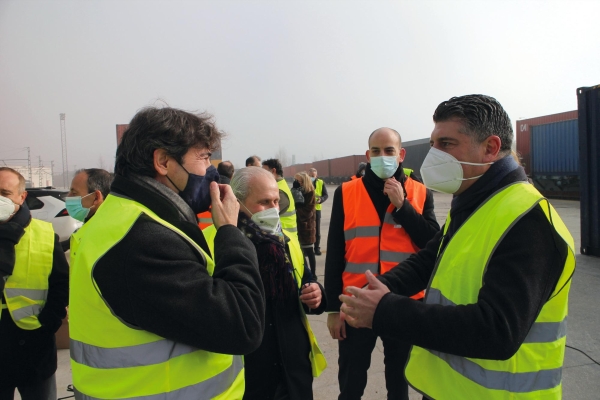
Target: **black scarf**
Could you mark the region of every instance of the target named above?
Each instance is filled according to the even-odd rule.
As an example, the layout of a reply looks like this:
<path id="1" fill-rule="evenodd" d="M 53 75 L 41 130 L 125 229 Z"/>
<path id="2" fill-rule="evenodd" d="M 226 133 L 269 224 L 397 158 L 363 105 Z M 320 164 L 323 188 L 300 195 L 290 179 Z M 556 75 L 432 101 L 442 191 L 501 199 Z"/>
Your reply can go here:
<path id="1" fill-rule="evenodd" d="M 19 210 L 8 222 L 0 224 L 0 279 L 5 276 L 11 275 L 13 271 L 15 263 L 15 247 L 19 242 L 25 232 L 25 229 L 29 224 L 31 220 L 31 215 L 26 203 L 23 203 Z"/>
<path id="2" fill-rule="evenodd" d="M 286 240 L 285 236 L 274 235 L 262 230 L 244 213 L 240 212 L 238 218 L 238 227 L 244 234 L 255 246 L 257 253 L 259 265 L 259 270 L 267 298 L 271 300 L 282 300 L 291 298 L 293 294 L 296 297 L 296 284 L 293 277 L 293 267 L 287 254 L 286 249 Z"/>

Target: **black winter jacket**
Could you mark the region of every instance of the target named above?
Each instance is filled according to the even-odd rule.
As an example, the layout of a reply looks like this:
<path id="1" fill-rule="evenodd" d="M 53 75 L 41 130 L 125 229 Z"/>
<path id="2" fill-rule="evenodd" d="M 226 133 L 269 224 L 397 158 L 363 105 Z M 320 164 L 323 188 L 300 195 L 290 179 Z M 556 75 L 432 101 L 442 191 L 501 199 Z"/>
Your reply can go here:
<path id="1" fill-rule="evenodd" d="M 46 303 L 38 317 L 41 327 L 31 331 L 20 329 L 13 321 L 8 309 L 3 309 L 0 321 L 0 389 L 5 385 L 24 385 L 46 379 L 53 375 L 57 368 L 57 357 L 54 333 L 60 328 L 62 320 L 66 315 L 66 308 L 68 304 L 69 286 L 69 267 L 57 235 L 55 235 L 52 266 L 52 270 L 49 276 L 49 289 Z M 25 206 L 20 209 L 12 220 L 22 220 L 24 227 L 28 225 L 31 219 L 29 209 Z"/>
<path id="2" fill-rule="evenodd" d="M 243 400 L 272 399 L 278 385 L 283 384 L 287 389 L 289 400 L 308 400 L 313 398 L 312 387 L 313 380 L 309 358 L 310 345 L 306 331 L 303 324 L 298 296 L 279 302 L 267 299 L 266 308 L 265 333 L 260 347 L 254 352 L 245 357 L 245 368 L 246 388 Z M 305 314 L 319 315 L 326 309 L 327 301 L 323 288 L 312 276 L 309 269 L 305 264 L 304 272 L 301 284 L 316 282 L 320 287 L 322 294 L 321 304 L 317 309 L 311 310 L 302 303 Z M 292 257 L 287 247 L 288 257 Z"/>
<path id="3" fill-rule="evenodd" d="M 506 233 L 493 254 L 485 272 L 483 285 L 476 304 L 454 307 L 447 307 L 416 302 L 406 297 L 426 288 L 431 278 L 442 238 L 442 230 L 422 250 L 380 278 L 392 291 L 382 298 L 374 314 L 373 331 L 379 335 L 392 335 L 396 338 L 426 348 L 466 357 L 503 360 L 511 357 L 521 345 L 540 311 L 552 292 L 563 270 L 567 247 L 552 228 L 540 207 L 536 206 L 526 214 Z M 465 192 L 453 199 L 451 209 L 451 223 L 443 243 L 442 250 L 453 235 L 469 216 L 494 192 L 514 182 L 526 181 L 527 177 L 521 167 L 499 177 L 499 169 L 502 163 L 497 162 Z"/>
<path id="4" fill-rule="evenodd" d="M 233 225 L 225 225 L 218 229 L 215 239 L 215 269 L 211 278 L 206 267 L 190 244 L 177 234 L 148 217 L 142 216 L 134 224 L 129 232 L 122 240 L 99 259 L 93 273 L 99 289 L 115 315 L 132 325 L 166 338 L 208 351 L 227 354 L 247 354 L 259 347 L 264 329 L 265 298 L 254 245 Z M 210 254 L 205 238 L 196 224 L 182 220 L 173 203 L 153 190 L 121 176 L 116 176 L 110 191 L 128 197 L 148 207 L 162 218 L 180 229 Z"/>

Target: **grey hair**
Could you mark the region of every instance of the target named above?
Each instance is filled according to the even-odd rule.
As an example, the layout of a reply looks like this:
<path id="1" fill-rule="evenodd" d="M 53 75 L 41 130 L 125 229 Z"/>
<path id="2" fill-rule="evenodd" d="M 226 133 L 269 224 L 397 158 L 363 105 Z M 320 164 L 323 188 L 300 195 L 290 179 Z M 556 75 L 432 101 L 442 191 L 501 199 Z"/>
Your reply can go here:
<path id="1" fill-rule="evenodd" d="M 114 178 L 112 174 L 107 171 L 103 169 L 95 168 L 91 168 L 89 169 L 81 169 L 77 171 L 75 175 L 81 173 L 85 173 L 87 176 L 87 186 L 88 194 L 94 192 L 98 189 L 102 194 L 103 198 L 107 197 L 110 191 L 110 187 Z"/>
<path id="2" fill-rule="evenodd" d="M 250 184 L 253 178 L 260 176 L 270 177 L 270 178 L 274 179 L 272 173 L 263 168 L 251 167 L 246 167 L 235 171 L 230 183 L 232 189 L 234 194 L 239 201 L 245 201 L 249 194 L 251 190 Z"/>

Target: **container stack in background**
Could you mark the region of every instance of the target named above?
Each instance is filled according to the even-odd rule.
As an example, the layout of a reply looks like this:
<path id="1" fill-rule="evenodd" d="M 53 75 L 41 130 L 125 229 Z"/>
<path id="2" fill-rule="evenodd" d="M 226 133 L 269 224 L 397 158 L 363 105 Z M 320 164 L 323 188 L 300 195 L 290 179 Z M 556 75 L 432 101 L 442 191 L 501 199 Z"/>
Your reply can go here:
<path id="1" fill-rule="evenodd" d="M 578 120 L 578 110 L 516 121 L 516 133 L 517 151 L 526 173 L 531 179 L 538 190 L 547 197 L 578 200 L 580 196 Z"/>

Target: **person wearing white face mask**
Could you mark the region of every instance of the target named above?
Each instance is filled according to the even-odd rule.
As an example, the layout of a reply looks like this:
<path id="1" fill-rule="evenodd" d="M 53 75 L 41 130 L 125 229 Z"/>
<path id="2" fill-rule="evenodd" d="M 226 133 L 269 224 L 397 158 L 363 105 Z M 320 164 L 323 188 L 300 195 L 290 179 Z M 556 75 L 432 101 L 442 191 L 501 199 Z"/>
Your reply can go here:
<path id="1" fill-rule="evenodd" d="M 370 271 L 376 274 L 386 274 L 400 262 L 423 247 L 440 230 L 434 214 L 433 194 L 408 170 L 404 170 L 402 166 L 406 151 L 402 147 L 399 132 L 389 128 L 379 128 L 371 134 L 368 141 L 369 148 L 366 152 L 367 164 L 364 176 L 344 183 L 335 192 L 329 229 L 325 269 L 325 288 L 330 301 L 328 307 L 328 327 L 332 338 L 338 340 L 339 350 L 339 372 L 340 400 L 360 399 L 366 385 L 371 356 L 378 336 L 369 330 L 352 328 L 345 323 L 341 314 L 339 297 L 349 285 L 361 287 L 367 284 L 365 272 Z M 409 351 L 409 343 L 381 336 L 384 348 L 386 385 L 389 399 L 408 399 L 408 387 L 401 374 Z M 413 293 L 415 299 L 422 298 L 423 294 L 418 290 Z"/>
<path id="2" fill-rule="evenodd" d="M 312 333 L 306 314 L 320 314 L 325 310 L 326 304 L 322 286 L 316 282 L 306 264 L 297 236 L 282 228 L 279 218 L 279 188 L 275 179 L 270 172 L 260 168 L 247 167 L 236 171 L 231 181 L 231 187 L 241 205 L 238 221 L 238 227 L 256 248 L 262 280 L 266 296 L 265 331 L 261 345 L 257 350 L 245 357 L 245 370 L 246 388 L 243 399 L 274 399 L 309 400 L 313 398 L 312 389 L 313 376 L 318 376 L 327 365 Z M 203 231 L 210 246 L 216 231 L 213 226 Z"/>
<path id="3" fill-rule="evenodd" d="M 0 167 L 0 297 L 1 301 L 0 332 L 0 399 L 12 399 L 17 388 L 23 400 L 56 399 L 56 387 L 55 372 L 57 368 L 57 359 L 54 333 L 58 330 L 65 315 L 68 301 L 68 264 L 51 224 L 32 218 L 26 202 L 25 179 L 16 171 L 7 167 Z"/>
<path id="4" fill-rule="evenodd" d="M 556 211 L 528 181 L 525 172 L 511 156 L 513 132 L 509 117 L 498 101 L 486 95 L 466 95 L 440 103 L 433 116 L 435 126 L 431 135 L 431 148 L 420 171 L 428 188 L 455 194 L 444 227 L 423 249 L 385 275 L 376 278 L 368 274 L 368 289 L 348 288 L 349 296 L 342 296 L 342 311 L 347 313 L 347 322 L 354 327 L 370 328 L 375 333 L 414 343 L 404 372 L 408 383 L 428 399 L 560 399 L 562 366 L 564 359 L 569 289 L 575 266 L 573 239 Z M 427 288 L 424 304 L 416 304 L 406 297 L 415 291 Z"/>

